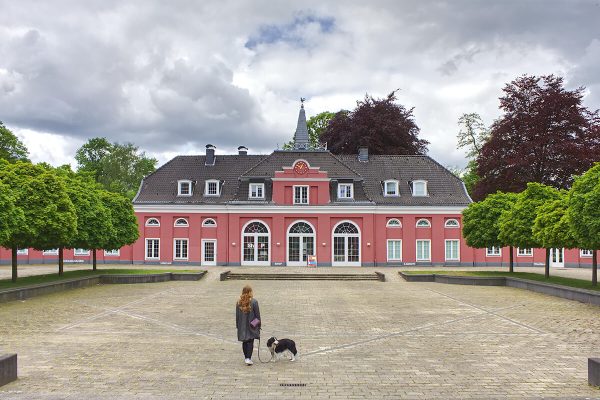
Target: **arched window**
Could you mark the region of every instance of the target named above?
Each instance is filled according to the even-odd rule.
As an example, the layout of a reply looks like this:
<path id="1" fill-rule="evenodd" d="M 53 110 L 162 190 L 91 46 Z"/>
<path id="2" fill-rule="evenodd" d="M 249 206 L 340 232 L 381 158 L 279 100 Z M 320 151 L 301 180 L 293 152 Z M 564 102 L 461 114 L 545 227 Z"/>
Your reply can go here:
<path id="1" fill-rule="evenodd" d="M 445 227 L 448 228 L 457 228 L 460 226 L 458 220 L 454 219 L 448 219 L 445 223 Z"/>
<path id="2" fill-rule="evenodd" d="M 431 223 L 426 219 L 419 219 L 416 224 L 416 227 L 431 227 Z"/>
<path id="3" fill-rule="evenodd" d="M 388 227 L 395 227 L 400 228 L 402 227 L 401 222 L 397 219 L 394 218 L 389 220 L 388 221 L 386 225 Z"/>
<path id="4" fill-rule="evenodd" d="M 266 225 L 259 221 L 252 221 L 244 227 L 242 235 L 242 265 L 268 265 L 270 261 L 270 234 Z"/>
<path id="5" fill-rule="evenodd" d="M 183 218 L 179 218 L 175 221 L 174 226 L 177 227 L 188 227 L 189 225 L 187 219 Z"/>
<path id="6" fill-rule="evenodd" d="M 360 266 L 360 232 L 357 226 L 351 222 L 347 221 L 337 224 L 333 230 L 333 244 L 332 248 L 333 254 L 332 261 L 333 259 L 332 265 Z"/>
<path id="7" fill-rule="evenodd" d="M 146 220 L 146 224 L 145 225 L 149 227 L 159 227 L 160 225 L 160 223 L 158 219 L 156 218 L 150 218 Z"/>
<path id="8" fill-rule="evenodd" d="M 208 218 L 204 220 L 202 224 L 203 227 L 216 227 L 217 225 L 216 221 L 215 220 L 211 218 Z"/>
<path id="9" fill-rule="evenodd" d="M 299 221 L 291 225 L 288 231 L 287 261 L 287 265 L 295 266 L 302 265 L 307 266 L 308 256 L 315 256 L 315 242 L 316 240 L 313 227 L 308 223 L 304 221 Z"/>

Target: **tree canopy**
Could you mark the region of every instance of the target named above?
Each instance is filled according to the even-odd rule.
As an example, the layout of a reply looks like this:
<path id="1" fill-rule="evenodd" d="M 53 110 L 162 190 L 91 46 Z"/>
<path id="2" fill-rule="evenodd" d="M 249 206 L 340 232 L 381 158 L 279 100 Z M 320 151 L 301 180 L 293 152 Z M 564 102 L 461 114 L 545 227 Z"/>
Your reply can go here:
<path id="1" fill-rule="evenodd" d="M 121 144 L 108 142 L 106 138 L 93 138 L 77 150 L 75 157 L 78 164 L 78 172 L 92 174 L 97 182 L 106 190 L 121 194 L 132 200 L 136 193 L 143 177 L 154 171 L 157 160 L 148 156 L 136 146 L 130 143 Z"/>
<path id="2" fill-rule="evenodd" d="M 21 140 L 0 121 L 0 158 L 10 162 L 23 161 L 28 161 L 28 150 Z"/>
<path id="3" fill-rule="evenodd" d="M 351 111 L 341 111 L 335 114 L 328 124 L 321 137 L 321 142 L 326 142 L 329 150 L 336 154 L 357 154 L 360 147 L 365 146 L 369 148 L 369 152 L 373 154 L 391 154 L 414 155 L 426 153 L 429 142 L 418 137 L 420 131 L 414 120 L 413 109 L 407 109 L 403 106 L 395 103 L 396 99 L 396 91 L 392 91 L 386 98 L 376 99 L 366 94 L 364 100 L 357 102 L 357 107 Z"/>
<path id="4" fill-rule="evenodd" d="M 568 207 L 568 198 L 566 193 L 561 192 L 561 198 L 549 201 L 543 204 L 537 209 L 537 213 L 532 230 L 533 238 L 545 248 L 577 248 L 578 244 L 570 227 L 567 213 Z"/>
<path id="5" fill-rule="evenodd" d="M 112 227 L 110 234 L 103 237 L 101 248 L 109 250 L 118 249 L 126 245 L 133 244 L 139 237 L 139 230 L 136 216 L 131 201 L 127 198 L 118 194 L 104 191 L 99 194 L 104 206 L 109 210 Z"/>
<path id="6" fill-rule="evenodd" d="M 467 150 L 468 163 L 466 168 L 457 175 L 462 179 L 469 194 L 472 196 L 474 189 L 480 178 L 477 173 L 477 159 L 481 153 L 481 149 L 485 143 L 489 138 L 489 131 L 485 126 L 479 114 L 475 113 L 465 113 L 459 118 L 458 123 L 460 128 L 457 137 L 457 149 L 463 148 Z"/>
<path id="7" fill-rule="evenodd" d="M 565 90 L 562 77 L 550 75 L 540 77 L 524 75 L 504 86 L 504 96 L 500 98 L 500 109 L 505 113 L 492 124 L 489 139 L 485 142 L 477 159 L 477 172 L 481 179 L 476 185 L 473 196 L 477 200 L 497 191 L 518 192 L 525 189 L 528 182 L 537 182 L 557 188 L 568 189 L 572 183 L 573 176 L 581 174 L 591 167 L 593 160 L 600 160 L 600 119 L 597 111 L 590 111 L 582 105 L 584 87 L 573 90 Z"/>
<path id="8" fill-rule="evenodd" d="M 596 163 L 593 167 L 580 177 L 576 178 L 572 188 L 569 193 L 569 207 L 567 211 L 570 227 L 579 244 L 583 248 L 593 250 L 593 269 L 592 284 L 597 286 L 597 252 L 600 248 L 600 163 Z"/>

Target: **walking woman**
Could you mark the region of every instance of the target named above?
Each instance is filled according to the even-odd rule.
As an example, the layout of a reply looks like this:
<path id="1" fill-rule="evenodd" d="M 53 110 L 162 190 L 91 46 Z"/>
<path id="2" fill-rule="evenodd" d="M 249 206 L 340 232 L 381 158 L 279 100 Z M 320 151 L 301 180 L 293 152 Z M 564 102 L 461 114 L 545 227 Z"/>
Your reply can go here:
<path id="1" fill-rule="evenodd" d="M 253 296 L 252 288 L 247 284 L 243 289 L 240 297 L 236 304 L 236 323 L 238 340 L 242 342 L 242 347 L 245 359 L 245 363 L 250 366 L 254 364 L 251 359 L 253 350 L 254 340 L 260 338 L 260 314 L 258 302 Z"/>

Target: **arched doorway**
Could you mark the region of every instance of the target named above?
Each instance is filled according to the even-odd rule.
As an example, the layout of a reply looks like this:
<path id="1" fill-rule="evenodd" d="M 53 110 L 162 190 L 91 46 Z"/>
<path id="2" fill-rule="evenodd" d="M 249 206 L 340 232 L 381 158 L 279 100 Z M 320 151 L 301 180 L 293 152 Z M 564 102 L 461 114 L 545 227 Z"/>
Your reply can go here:
<path id="1" fill-rule="evenodd" d="M 287 262 L 287 266 L 307 266 L 307 259 L 309 255 L 315 255 L 315 231 L 310 223 L 303 221 L 298 221 L 291 225 L 288 231 Z"/>
<path id="2" fill-rule="evenodd" d="M 242 233 L 242 253 L 241 264 L 250 266 L 255 265 L 270 265 L 270 233 L 267 225 L 260 221 L 249 221 L 244 227 Z"/>
<path id="3" fill-rule="evenodd" d="M 360 232 L 357 226 L 353 223 L 349 221 L 342 221 L 335 226 L 333 230 L 332 263 L 333 266 L 360 266 Z"/>

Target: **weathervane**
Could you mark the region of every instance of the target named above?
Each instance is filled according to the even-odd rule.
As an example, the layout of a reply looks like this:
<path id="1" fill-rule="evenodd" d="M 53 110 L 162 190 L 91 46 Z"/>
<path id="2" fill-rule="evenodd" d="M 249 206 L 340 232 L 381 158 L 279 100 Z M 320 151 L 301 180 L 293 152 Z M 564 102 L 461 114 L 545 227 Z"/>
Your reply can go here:
<path id="1" fill-rule="evenodd" d="M 301 108 L 305 108 L 303 106 L 304 101 L 305 103 L 306 98 L 302 97 L 300 98 L 301 104 Z"/>

